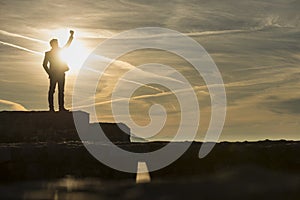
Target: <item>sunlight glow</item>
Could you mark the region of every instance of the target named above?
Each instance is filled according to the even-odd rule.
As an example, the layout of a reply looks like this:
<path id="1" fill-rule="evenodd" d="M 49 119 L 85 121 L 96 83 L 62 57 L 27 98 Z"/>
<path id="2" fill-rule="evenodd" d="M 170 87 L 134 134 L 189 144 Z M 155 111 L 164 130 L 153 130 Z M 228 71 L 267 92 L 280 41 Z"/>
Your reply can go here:
<path id="1" fill-rule="evenodd" d="M 75 29 L 74 39 L 72 43 L 69 47 L 70 48 L 65 48 L 61 53 L 61 57 L 63 61 L 67 63 L 70 69 L 70 72 L 75 72 L 79 70 L 88 56 L 90 52 L 84 45 L 84 43 L 76 38 L 76 35 L 80 34 Z M 65 45 L 68 40 L 69 36 L 69 30 L 71 29 L 56 29 L 51 35 L 52 38 L 54 38 L 58 39 L 59 45 L 61 48 Z"/>
<path id="2" fill-rule="evenodd" d="M 64 60 L 69 66 L 71 71 L 74 71 L 79 70 L 88 56 L 89 55 L 89 51 L 79 42 L 78 41 L 74 41 L 69 48 L 64 49 L 61 54 L 62 60 Z"/>

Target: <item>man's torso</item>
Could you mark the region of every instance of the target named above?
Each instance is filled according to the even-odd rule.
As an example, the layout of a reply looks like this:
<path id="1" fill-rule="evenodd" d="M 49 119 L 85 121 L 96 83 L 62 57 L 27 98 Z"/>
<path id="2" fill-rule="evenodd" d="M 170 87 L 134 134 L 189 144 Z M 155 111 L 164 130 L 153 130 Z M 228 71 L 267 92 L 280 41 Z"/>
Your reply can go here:
<path id="1" fill-rule="evenodd" d="M 68 67 L 66 63 L 62 60 L 61 55 L 61 49 L 57 49 L 59 50 L 51 50 L 47 52 L 46 51 L 46 56 L 50 64 L 49 69 L 51 73 L 56 74 L 64 74 L 64 72 L 68 70 Z"/>

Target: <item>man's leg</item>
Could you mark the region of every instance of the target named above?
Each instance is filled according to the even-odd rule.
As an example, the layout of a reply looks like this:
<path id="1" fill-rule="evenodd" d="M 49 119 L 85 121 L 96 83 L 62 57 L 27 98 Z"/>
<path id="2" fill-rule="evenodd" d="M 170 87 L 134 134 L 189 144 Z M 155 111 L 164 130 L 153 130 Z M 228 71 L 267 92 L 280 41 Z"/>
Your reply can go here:
<path id="1" fill-rule="evenodd" d="M 65 79 L 65 75 L 64 75 L 60 77 L 58 81 L 58 91 L 59 89 L 58 97 L 59 99 L 58 98 L 59 102 L 59 110 L 62 111 L 67 111 L 64 106 L 64 93 Z"/>
<path id="2" fill-rule="evenodd" d="M 54 78 L 50 78 L 50 84 L 49 88 L 48 97 L 49 109 L 50 111 L 54 111 L 54 107 L 53 98 L 55 90 L 56 84 L 56 80 Z"/>

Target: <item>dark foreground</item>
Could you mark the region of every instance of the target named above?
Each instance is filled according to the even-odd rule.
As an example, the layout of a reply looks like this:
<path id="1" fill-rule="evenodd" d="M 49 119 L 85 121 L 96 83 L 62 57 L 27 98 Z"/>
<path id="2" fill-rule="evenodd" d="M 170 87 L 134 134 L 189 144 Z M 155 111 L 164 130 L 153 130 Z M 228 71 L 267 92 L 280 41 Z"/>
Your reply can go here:
<path id="1" fill-rule="evenodd" d="M 135 175 L 116 171 L 100 163 L 91 156 L 80 142 L 54 143 L 13 143 L 0 145 L 0 199 L 90 199 L 210 199 L 224 198 L 247 199 L 300 199 L 300 142 L 280 141 L 264 141 L 262 142 L 226 143 L 217 144 L 211 153 L 203 159 L 197 158 L 201 143 L 194 143 L 182 157 L 169 166 L 161 170 L 150 173 L 152 182 L 144 184 L 135 184 Z M 119 144 L 122 148 L 137 152 L 147 152 L 163 147 L 166 143 L 156 142 L 150 143 Z"/>
<path id="2" fill-rule="evenodd" d="M 272 172 L 253 167 L 246 169 L 225 170 L 210 176 L 183 177 L 179 177 L 175 179 L 158 179 L 146 184 L 135 184 L 134 180 L 110 181 L 104 181 L 100 179 L 82 178 L 78 178 L 68 177 L 61 179 L 38 181 L 25 181 L 9 183 L 1 186 L 0 189 L 2 199 L 68 199 L 72 200 L 117 199 L 150 199 L 148 200 L 159 199 L 167 200 L 180 199 L 299 199 L 300 192 L 299 191 L 300 186 L 299 181 L 295 174 Z"/>

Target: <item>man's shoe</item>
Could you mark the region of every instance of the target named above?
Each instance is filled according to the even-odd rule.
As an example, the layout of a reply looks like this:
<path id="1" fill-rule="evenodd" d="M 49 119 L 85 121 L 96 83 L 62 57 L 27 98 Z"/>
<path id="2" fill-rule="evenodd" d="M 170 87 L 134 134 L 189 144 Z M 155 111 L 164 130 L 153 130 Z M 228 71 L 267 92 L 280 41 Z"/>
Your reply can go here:
<path id="1" fill-rule="evenodd" d="M 62 112 L 69 112 L 69 110 L 64 108 L 60 108 L 59 111 Z"/>
<path id="2" fill-rule="evenodd" d="M 54 108 L 49 108 L 49 112 L 55 112 Z"/>

